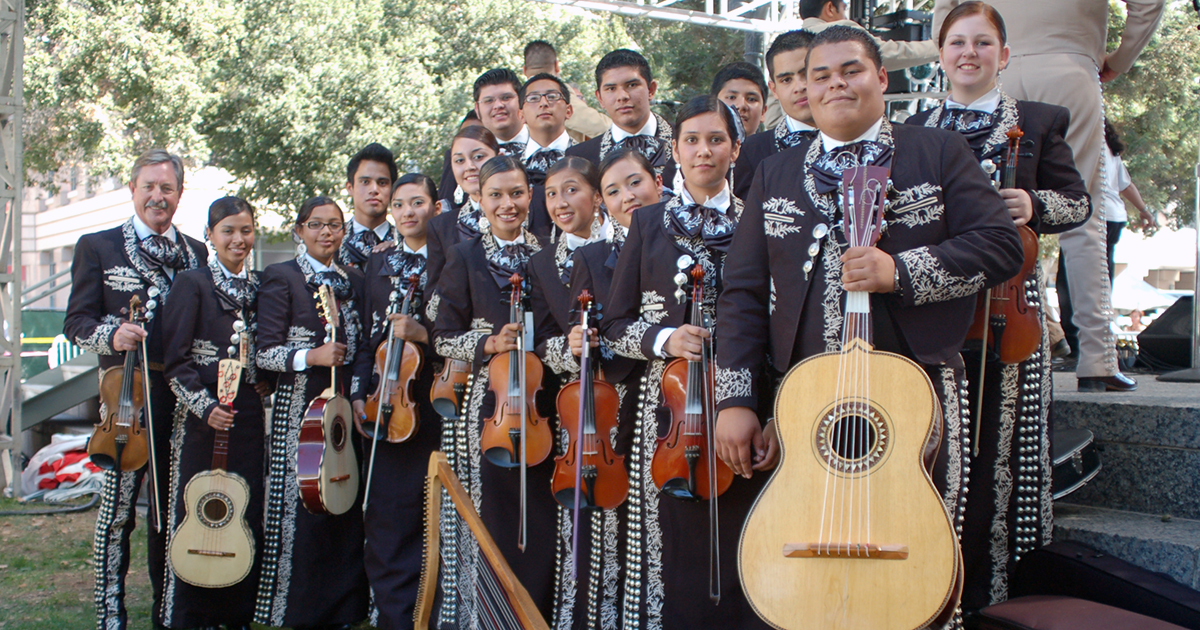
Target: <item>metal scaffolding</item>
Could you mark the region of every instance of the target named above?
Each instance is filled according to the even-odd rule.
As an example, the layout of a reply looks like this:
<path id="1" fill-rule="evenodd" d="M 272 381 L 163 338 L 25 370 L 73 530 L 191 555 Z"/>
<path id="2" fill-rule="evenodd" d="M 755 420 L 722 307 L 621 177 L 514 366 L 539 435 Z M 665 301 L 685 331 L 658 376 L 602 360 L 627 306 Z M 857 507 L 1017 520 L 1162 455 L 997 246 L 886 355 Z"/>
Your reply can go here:
<path id="1" fill-rule="evenodd" d="M 3 330 L 0 336 L 0 450 L 12 454 L 13 459 L 5 462 L 5 472 L 11 484 L 20 474 L 13 437 L 21 428 L 20 384 L 21 378 L 21 248 L 23 168 L 22 124 L 24 111 L 22 74 L 23 66 L 25 9 L 23 0 L 0 0 L 0 162 L 0 203 L 4 212 L 3 223 L 0 227 L 0 316 L 3 320 Z"/>

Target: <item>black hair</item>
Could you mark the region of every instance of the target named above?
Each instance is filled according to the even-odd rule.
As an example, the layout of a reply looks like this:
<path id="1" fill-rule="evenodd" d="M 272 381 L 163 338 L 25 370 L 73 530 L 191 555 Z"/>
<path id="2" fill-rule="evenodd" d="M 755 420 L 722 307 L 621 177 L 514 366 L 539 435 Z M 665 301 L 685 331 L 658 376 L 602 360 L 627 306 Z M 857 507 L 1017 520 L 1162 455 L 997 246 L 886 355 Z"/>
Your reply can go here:
<path id="1" fill-rule="evenodd" d="M 739 142 L 738 123 L 737 118 L 732 109 L 713 95 L 699 95 L 690 99 L 679 109 L 673 129 L 674 136 L 678 141 L 682 124 L 691 118 L 708 113 L 718 113 L 725 124 L 731 140 L 735 142 Z"/>
<path id="2" fill-rule="evenodd" d="M 344 214 L 340 205 L 332 198 L 325 196 L 314 196 L 304 201 L 300 206 L 295 223 L 297 225 L 304 223 L 309 219 L 312 213 L 315 208 L 327 205 L 331 205 L 338 209 L 339 214 Z"/>
<path id="3" fill-rule="evenodd" d="M 524 65 L 527 67 L 542 68 L 551 68 L 557 60 L 557 53 L 553 45 L 546 41 L 542 40 L 535 40 L 528 43 L 523 50 Z"/>
<path id="4" fill-rule="evenodd" d="M 756 66 L 744 61 L 736 61 L 723 66 L 715 75 L 711 88 L 711 94 L 716 96 L 730 80 L 743 79 L 756 85 L 759 89 L 761 98 L 765 101 L 767 93 L 767 86 L 761 70 Z"/>
<path id="5" fill-rule="evenodd" d="M 249 213 L 252 221 L 256 218 L 253 207 L 246 201 L 240 197 L 232 196 L 226 196 L 216 200 L 210 205 L 208 213 L 208 227 L 210 230 L 215 228 L 220 222 L 226 218 L 244 213 Z"/>
<path id="6" fill-rule="evenodd" d="M 602 181 L 604 175 L 615 165 L 624 160 L 632 160 L 653 179 L 656 175 L 655 169 L 648 159 L 639 151 L 633 148 L 626 147 L 611 153 L 606 156 L 601 162 L 598 171 L 598 177 Z"/>
<path id="7" fill-rule="evenodd" d="M 513 71 L 507 68 L 495 68 L 485 72 L 475 80 L 473 90 L 473 100 L 477 103 L 480 97 L 480 93 L 484 87 L 509 84 L 513 87 L 514 92 L 518 92 L 521 87 L 521 82 L 519 76 Z"/>
<path id="8" fill-rule="evenodd" d="M 589 186 L 596 192 L 600 192 L 600 176 L 599 171 L 595 164 L 585 158 L 573 155 L 564 157 L 551 166 L 546 172 L 546 181 L 552 176 L 562 171 L 569 170 L 574 171 L 581 175 Z"/>
<path id="9" fill-rule="evenodd" d="M 479 117 L 476 111 L 472 108 L 473 109 L 468 110 L 460 123 L 460 128 L 464 125 L 471 121 L 480 121 Z"/>
<path id="10" fill-rule="evenodd" d="M 481 190 L 487 179 L 495 175 L 512 171 L 519 171 L 527 186 L 529 185 L 528 176 L 522 163 L 518 158 L 510 155 L 500 155 L 487 160 L 480 169 L 478 179 Z"/>
<path id="11" fill-rule="evenodd" d="M 394 184 L 392 189 L 393 193 L 402 186 L 412 184 L 416 184 L 422 186 L 425 192 L 429 197 L 431 203 L 438 201 L 437 189 L 431 178 L 421 173 L 407 173 L 398 179 Z"/>
<path id="12" fill-rule="evenodd" d="M 611 69 L 623 67 L 632 67 L 636 69 L 648 85 L 652 80 L 652 74 L 648 61 L 640 54 L 630 49 L 616 49 L 606 54 L 597 64 L 595 74 L 597 89 L 601 87 L 603 74 Z"/>
<path id="13" fill-rule="evenodd" d="M 883 63 L 879 45 L 873 37 L 864 29 L 845 25 L 834 25 L 823 30 L 814 37 L 810 45 L 808 54 L 810 58 L 813 50 L 820 46 L 846 42 L 856 42 L 862 45 L 868 57 L 874 64 L 876 69 L 883 68 Z M 808 68 L 811 72 L 811 63 Z"/>
<path id="14" fill-rule="evenodd" d="M 1121 139 L 1119 133 L 1109 120 L 1105 119 L 1104 124 L 1105 141 L 1111 153 L 1115 156 L 1119 156 L 1125 151 L 1126 147 L 1125 143 Z"/>
<path id="15" fill-rule="evenodd" d="M 527 80 L 520 88 L 518 92 L 518 97 L 521 105 L 523 107 L 528 87 L 533 83 L 539 81 L 553 81 L 558 85 L 559 91 L 563 97 L 566 103 L 570 104 L 570 91 L 562 80 L 558 77 L 549 73 L 539 73 Z"/>
<path id="16" fill-rule="evenodd" d="M 800 0 L 799 12 L 802 18 L 818 17 L 823 9 L 825 4 L 830 3 L 834 3 L 837 7 L 843 0 Z"/>
<path id="17" fill-rule="evenodd" d="M 472 125 L 460 129 L 453 137 L 451 143 L 451 151 L 455 141 L 460 138 L 466 138 L 475 140 L 491 148 L 495 153 L 499 153 L 499 145 L 498 141 L 493 133 L 485 127 L 481 125 Z"/>
<path id="18" fill-rule="evenodd" d="M 802 49 L 809 49 L 815 34 L 806 30 L 799 29 L 786 32 L 776 37 L 768 49 L 765 56 L 765 63 L 771 80 L 775 81 L 775 70 L 773 66 L 773 62 L 776 56 L 782 53 Z"/>
<path id="19" fill-rule="evenodd" d="M 374 161 L 387 166 L 391 181 L 395 181 L 398 175 L 398 171 L 394 156 L 390 150 L 378 143 L 370 143 L 351 158 L 347 166 L 347 182 L 353 182 L 356 173 L 362 161 Z"/>

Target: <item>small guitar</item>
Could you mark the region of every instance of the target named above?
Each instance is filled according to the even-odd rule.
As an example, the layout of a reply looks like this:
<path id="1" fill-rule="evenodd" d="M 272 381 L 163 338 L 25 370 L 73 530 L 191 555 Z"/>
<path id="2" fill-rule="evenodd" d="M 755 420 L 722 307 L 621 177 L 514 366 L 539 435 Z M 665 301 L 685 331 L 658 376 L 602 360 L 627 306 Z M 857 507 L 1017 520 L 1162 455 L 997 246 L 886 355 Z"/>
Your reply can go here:
<path id="1" fill-rule="evenodd" d="M 739 569 L 744 591 L 756 612 L 774 628 L 905 630 L 921 628 L 955 608 L 960 591 L 961 558 L 953 526 L 930 476 L 931 450 L 942 416 L 936 392 L 924 370 L 903 356 L 872 349 L 870 303 L 867 292 L 846 292 L 842 351 L 811 356 L 790 369 L 777 394 L 775 413 L 783 459 L 746 518 L 739 547 Z M 844 178 L 844 229 L 849 246 L 871 246 L 877 241 L 889 171 L 885 168 L 870 166 L 847 169 Z"/>
<path id="2" fill-rule="evenodd" d="M 300 427 L 297 455 L 297 476 L 301 500 L 309 511 L 316 514 L 341 515 L 352 507 L 357 497 L 359 486 L 359 468 L 348 426 L 353 416 L 350 402 L 338 392 L 337 365 L 330 368 L 330 386 L 310 403 Z M 338 309 L 331 290 L 327 285 L 322 285 L 317 295 L 330 339 L 335 339 L 338 322 Z"/>
<path id="3" fill-rule="evenodd" d="M 226 471 L 228 447 L 228 430 L 215 430 L 212 468 L 197 474 L 186 484 L 184 495 L 185 518 L 171 536 L 168 555 L 172 571 L 183 581 L 198 587 L 219 588 L 231 586 L 244 580 L 252 569 L 255 552 L 253 536 L 245 517 L 251 489 L 240 475 Z M 243 370 L 247 360 L 248 337 L 243 321 L 236 321 L 233 328 L 239 337 L 239 359 L 224 359 L 219 362 L 217 398 L 222 406 L 231 407 L 237 396 Z"/>

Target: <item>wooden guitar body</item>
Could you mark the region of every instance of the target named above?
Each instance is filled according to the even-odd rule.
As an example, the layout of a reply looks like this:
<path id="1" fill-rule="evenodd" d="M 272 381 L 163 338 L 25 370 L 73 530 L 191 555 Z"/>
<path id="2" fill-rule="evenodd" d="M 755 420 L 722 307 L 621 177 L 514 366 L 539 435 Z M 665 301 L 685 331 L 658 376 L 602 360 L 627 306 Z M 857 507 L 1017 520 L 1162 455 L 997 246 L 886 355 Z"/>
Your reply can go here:
<path id="1" fill-rule="evenodd" d="M 789 371 L 780 388 L 775 409 L 782 450 L 781 462 L 756 502 L 744 526 L 739 547 L 739 570 L 744 591 L 758 614 L 775 628 L 797 630 L 805 628 L 883 630 L 920 628 L 957 603 L 960 556 L 954 529 L 926 467 L 927 447 L 939 435 L 940 407 L 927 375 L 916 364 L 898 355 L 874 351 L 862 340 L 852 340 L 843 352 L 812 356 Z M 865 397 L 839 391 L 839 364 L 863 374 L 870 387 Z"/>
<path id="2" fill-rule="evenodd" d="M 297 476 L 301 498 L 306 508 L 312 513 L 339 515 L 349 510 L 356 500 L 359 486 L 359 467 L 351 439 L 352 408 L 348 400 L 330 388 L 311 403 L 301 424 L 297 452 Z"/>
<path id="3" fill-rule="evenodd" d="M 198 473 L 186 485 L 184 494 L 185 518 L 172 535 L 168 552 L 171 568 L 181 580 L 198 587 L 217 588 L 231 586 L 240 582 L 249 574 L 253 565 L 255 550 L 252 532 L 244 520 L 250 494 L 249 485 L 241 476 L 217 469 Z"/>

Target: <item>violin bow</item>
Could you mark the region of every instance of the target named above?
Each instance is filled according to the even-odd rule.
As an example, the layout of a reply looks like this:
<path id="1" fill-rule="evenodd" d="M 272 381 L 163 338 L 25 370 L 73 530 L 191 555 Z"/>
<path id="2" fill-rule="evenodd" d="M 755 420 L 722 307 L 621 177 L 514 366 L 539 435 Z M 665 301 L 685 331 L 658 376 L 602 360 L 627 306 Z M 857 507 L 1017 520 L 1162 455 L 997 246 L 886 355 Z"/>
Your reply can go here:
<path id="1" fill-rule="evenodd" d="M 141 369 L 143 377 L 144 401 L 143 407 L 148 435 L 149 453 L 149 466 L 151 498 L 152 505 L 150 511 L 151 524 L 156 532 L 162 532 L 162 526 L 160 510 L 161 505 L 157 474 L 157 464 L 155 444 L 155 435 L 150 390 L 148 352 L 145 337 L 139 343 L 141 354 Z"/>

